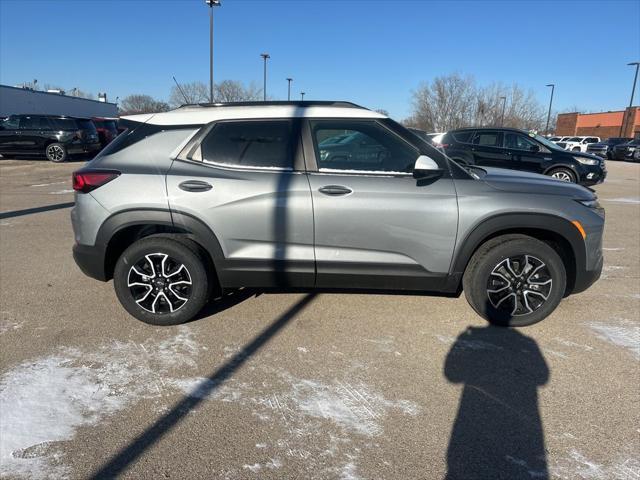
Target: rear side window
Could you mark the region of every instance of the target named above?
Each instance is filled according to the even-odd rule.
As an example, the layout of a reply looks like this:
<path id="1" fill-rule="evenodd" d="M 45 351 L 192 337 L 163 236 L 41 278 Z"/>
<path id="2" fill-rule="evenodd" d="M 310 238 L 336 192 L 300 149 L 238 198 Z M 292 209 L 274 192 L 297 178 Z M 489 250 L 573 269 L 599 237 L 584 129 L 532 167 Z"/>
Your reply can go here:
<path id="1" fill-rule="evenodd" d="M 8 130 L 17 130 L 19 127 L 19 117 L 10 117 L 8 118 L 2 122 L 2 125 L 3 129 Z"/>
<path id="2" fill-rule="evenodd" d="M 474 131 L 463 131 L 459 132 L 456 132 L 452 134 L 455 140 L 456 141 L 460 143 L 471 143 L 471 139 L 474 133 Z"/>
<path id="3" fill-rule="evenodd" d="M 217 124 L 201 144 L 203 160 L 209 162 L 238 167 L 275 168 L 280 169 L 293 169 L 293 164 L 291 143 L 292 137 L 292 122 L 285 120 L 276 120 L 272 121 L 224 122 Z"/>
<path id="4" fill-rule="evenodd" d="M 52 118 L 51 121 L 55 130 L 63 130 L 68 131 L 79 130 L 75 120 L 71 118 Z"/>
<path id="5" fill-rule="evenodd" d="M 78 119 L 76 121 L 80 129 L 89 131 L 89 132 L 93 133 L 97 133 L 95 126 L 91 120 L 83 119 Z"/>
<path id="6" fill-rule="evenodd" d="M 472 141 L 474 145 L 490 147 L 502 147 L 502 133 L 498 132 L 478 132 Z"/>

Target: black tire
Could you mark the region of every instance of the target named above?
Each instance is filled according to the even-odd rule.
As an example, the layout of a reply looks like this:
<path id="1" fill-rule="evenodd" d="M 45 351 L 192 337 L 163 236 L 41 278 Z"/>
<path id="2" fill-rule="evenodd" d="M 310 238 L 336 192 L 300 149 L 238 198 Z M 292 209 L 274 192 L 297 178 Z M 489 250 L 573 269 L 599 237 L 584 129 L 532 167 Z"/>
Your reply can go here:
<path id="1" fill-rule="evenodd" d="M 546 174 L 550 176 L 562 181 L 573 183 L 577 183 L 577 179 L 575 173 L 571 169 L 567 168 L 556 168 Z"/>
<path id="2" fill-rule="evenodd" d="M 164 326 L 182 324 L 194 318 L 208 301 L 212 283 L 207 274 L 207 260 L 195 243 L 162 236 L 151 236 L 139 240 L 126 249 L 116 263 L 114 273 L 114 287 L 118 298 L 123 306 L 131 315 L 145 323 Z M 161 267 L 163 255 L 167 257 L 165 273 Z M 170 282 L 169 278 L 179 281 L 182 285 L 177 286 Z M 139 273 L 152 273 L 155 275 L 139 275 Z M 130 288 L 129 282 L 137 284 Z M 147 292 L 149 297 L 145 298 Z"/>
<path id="3" fill-rule="evenodd" d="M 614 158 L 612 152 L 607 151 L 606 156 L 607 160 L 613 160 Z"/>
<path id="4" fill-rule="evenodd" d="M 516 327 L 534 324 L 541 321 L 553 312 L 563 298 L 566 287 L 566 271 L 562 260 L 555 250 L 543 242 L 529 236 L 513 234 L 499 237 L 489 240 L 478 249 L 470 260 L 463 277 L 463 288 L 467 301 L 477 313 L 494 325 Z M 507 259 L 511 262 L 510 267 L 521 276 L 512 277 L 510 283 L 506 278 L 502 285 L 509 285 L 506 291 L 500 292 L 505 288 L 498 282 L 502 282 L 499 267 L 506 265 Z M 544 286 L 532 278 L 538 274 L 543 282 L 548 277 L 551 281 L 539 292 L 533 292 L 527 288 L 538 290 Z M 513 258 L 526 260 L 518 265 Z M 518 288 L 522 289 L 524 295 L 518 293 Z M 519 299 L 518 303 L 514 302 L 514 296 Z M 541 265 L 536 271 L 531 269 Z M 508 297 L 501 302 L 500 297 Z M 531 267 L 526 271 L 527 264 Z"/>
<path id="5" fill-rule="evenodd" d="M 52 143 L 47 145 L 45 149 L 45 154 L 48 160 L 56 163 L 60 163 L 65 161 L 68 156 L 66 147 L 62 144 L 58 143 Z"/>

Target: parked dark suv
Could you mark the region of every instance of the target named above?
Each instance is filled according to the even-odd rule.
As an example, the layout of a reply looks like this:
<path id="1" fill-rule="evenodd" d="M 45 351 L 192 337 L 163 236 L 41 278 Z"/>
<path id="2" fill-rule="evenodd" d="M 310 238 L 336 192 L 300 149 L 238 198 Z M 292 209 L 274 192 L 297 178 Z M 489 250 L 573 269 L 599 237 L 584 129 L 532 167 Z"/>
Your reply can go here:
<path id="1" fill-rule="evenodd" d="M 587 153 L 593 154 L 610 160 L 614 158 L 614 146 L 628 142 L 633 139 L 630 138 L 617 137 L 611 137 L 601 142 L 589 144 L 587 147 Z"/>
<path id="2" fill-rule="evenodd" d="M 603 182 L 607 173 L 604 159 L 588 154 L 564 150 L 541 136 L 518 129 L 500 128 L 468 128 L 449 131 L 441 141 L 447 155 L 452 159 L 463 165 L 473 165 L 504 168 L 531 172 L 548 175 L 560 180 L 588 186 Z"/>
<path id="3" fill-rule="evenodd" d="M 0 155 L 45 155 L 51 162 L 64 162 L 70 154 L 87 154 L 99 151 L 101 146 L 95 126 L 90 119 L 61 116 L 39 115 L 12 115 L 0 124 Z"/>
<path id="4" fill-rule="evenodd" d="M 613 158 L 617 160 L 625 160 L 634 161 L 634 155 L 636 150 L 640 148 L 640 138 L 636 138 L 626 143 L 619 144 L 614 147 L 614 153 Z"/>
<path id="5" fill-rule="evenodd" d="M 99 138 L 101 145 L 103 148 L 111 142 L 118 134 L 117 119 L 113 118 L 93 117 L 92 120 L 96 128 Z"/>

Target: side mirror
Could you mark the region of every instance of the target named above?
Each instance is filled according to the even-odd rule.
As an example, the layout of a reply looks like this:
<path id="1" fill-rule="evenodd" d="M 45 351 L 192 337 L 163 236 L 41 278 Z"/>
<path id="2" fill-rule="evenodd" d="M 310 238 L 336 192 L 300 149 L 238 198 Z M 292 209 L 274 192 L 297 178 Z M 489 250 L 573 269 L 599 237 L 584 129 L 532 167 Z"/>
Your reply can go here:
<path id="1" fill-rule="evenodd" d="M 444 170 L 440 168 L 436 162 L 431 158 L 425 155 L 420 155 L 417 159 L 414 165 L 414 177 L 422 179 L 426 178 L 430 178 L 439 176 L 443 174 Z"/>
<path id="2" fill-rule="evenodd" d="M 540 146 L 538 145 L 531 145 L 530 147 L 530 151 L 533 152 L 539 152 L 540 150 Z"/>

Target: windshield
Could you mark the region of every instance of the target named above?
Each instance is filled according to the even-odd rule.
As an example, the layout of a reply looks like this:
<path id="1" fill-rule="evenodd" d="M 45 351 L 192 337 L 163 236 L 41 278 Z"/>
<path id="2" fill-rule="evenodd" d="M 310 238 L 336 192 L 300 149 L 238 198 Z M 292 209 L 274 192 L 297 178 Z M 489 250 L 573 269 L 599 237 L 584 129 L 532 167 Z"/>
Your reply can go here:
<path id="1" fill-rule="evenodd" d="M 572 137 L 567 141 L 572 142 L 579 142 L 583 139 L 580 137 Z"/>
<path id="2" fill-rule="evenodd" d="M 544 145 L 546 147 L 553 150 L 557 150 L 564 151 L 563 149 L 558 146 L 558 145 L 539 135 L 535 134 L 530 134 L 528 135 Z"/>

